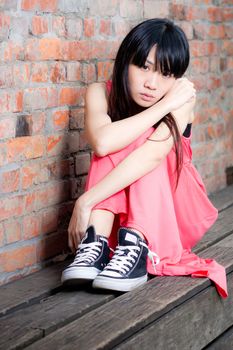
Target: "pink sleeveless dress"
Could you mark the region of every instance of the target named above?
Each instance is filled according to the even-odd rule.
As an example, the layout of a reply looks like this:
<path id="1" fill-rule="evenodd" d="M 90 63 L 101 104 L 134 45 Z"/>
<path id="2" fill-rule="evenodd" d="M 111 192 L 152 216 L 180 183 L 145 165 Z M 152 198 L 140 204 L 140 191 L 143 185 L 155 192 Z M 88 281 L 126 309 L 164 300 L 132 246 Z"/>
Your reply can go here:
<path id="1" fill-rule="evenodd" d="M 110 246 L 114 249 L 117 241 L 117 229 L 121 226 L 134 228 L 143 233 L 147 240 L 149 249 L 160 257 L 159 265 L 154 266 L 148 257 L 147 268 L 149 274 L 164 276 L 190 275 L 194 277 L 207 277 L 214 282 L 219 293 L 223 297 L 228 297 L 225 268 L 212 259 L 206 259 L 198 257 L 191 250 L 203 236 L 216 220 L 218 215 L 217 209 L 212 204 L 208 198 L 203 181 L 192 163 L 191 134 L 189 138 L 182 136 L 183 156 L 183 164 L 177 189 L 175 191 L 175 165 L 176 159 L 174 147 L 161 164 L 153 170 L 124 189 L 96 205 L 93 209 L 102 209 L 111 211 L 116 215 L 109 241 Z M 133 142 L 121 150 L 110 154 L 104 157 L 99 157 L 94 154 L 92 160 L 86 183 L 86 191 L 97 183 L 134 150 L 145 142 L 155 129 L 151 127 Z"/>

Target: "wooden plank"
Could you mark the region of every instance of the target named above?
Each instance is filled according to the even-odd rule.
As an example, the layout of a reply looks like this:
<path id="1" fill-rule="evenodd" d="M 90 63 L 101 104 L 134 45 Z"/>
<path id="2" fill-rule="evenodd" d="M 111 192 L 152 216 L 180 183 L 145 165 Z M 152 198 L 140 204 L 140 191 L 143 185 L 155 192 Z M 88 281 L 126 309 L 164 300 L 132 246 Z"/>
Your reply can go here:
<path id="1" fill-rule="evenodd" d="M 15 311 L 14 313 L 1 318 L 0 323 L 1 334 L 0 341 L 0 349 L 3 350 L 7 349 L 10 350 L 21 348 L 21 349 L 48 334 L 80 317 L 94 308 L 96 308 L 114 298 L 114 295 L 110 294 L 97 293 L 78 290 L 74 291 L 62 292 L 42 300 L 39 304 L 31 306 L 22 310 Z"/>
<path id="2" fill-rule="evenodd" d="M 68 261 L 45 268 L 40 271 L 23 278 L 0 287 L 0 317 L 13 311 L 37 302 L 44 297 L 51 294 L 60 287 L 60 278 L 61 272 L 69 262 Z M 221 210 L 233 204 L 233 185 L 210 196 L 214 204 Z M 220 238 L 220 234 L 218 232 L 218 222 L 215 230 L 214 227 L 214 235 L 212 230 L 204 237 L 201 243 L 196 249 L 199 251 L 209 245 L 209 242 L 214 242 Z M 225 220 L 230 221 L 224 214 L 220 225 L 225 225 Z M 223 237 L 225 236 L 226 230 L 221 228 L 220 232 L 223 232 Z M 16 289 L 18 293 L 15 293 Z"/>
<path id="3" fill-rule="evenodd" d="M 220 298 L 208 279 L 202 278 L 193 279 L 189 277 L 158 277 L 151 280 L 146 284 L 131 292 L 124 294 L 78 319 L 72 322 L 68 325 L 40 340 L 28 348 L 34 350 L 41 349 L 72 349 L 76 347 L 83 350 L 90 349 L 110 349 L 123 341 L 151 323 L 156 321 L 170 311 L 207 288 L 212 290 L 213 295 L 215 295 L 220 304 L 227 303 Z M 228 272 L 233 270 L 232 250 L 233 246 L 233 235 L 227 237 L 222 241 L 204 251 L 202 255 L 210 257 L 217 256 L 218 261 L 227 267 Z"/>
<path id="4" fill-rule="evenodd" d="M 214 341 L 210 344 L 208 345 L 204 348 L 201 350 L 228 350 L 233 349 L 233 327 L 232 327 L 229 329 L 220 336 Z"/>
<path id="5" fill-rule="evenodd" d="M 233 232 L 233 205 L 225 210 L 219 213 L 219 217 L 215 223 L 211 228 L 204 236 L 201 241 L 197 244 L 193 250 L 197 255 L 201 250 L 202 250 L 219 241 L 227 236 Z"/>
<path id="6" fill-rule="evenodd" d="M 209 197 L 212 202 L 215 206 L 217 208 L 221 211 L 227 208 L 233 204 L 233 185 L 230 185 L 221 190 L 210 195 Z"/>
<path id="7" fill-rule="evenodd" d="M 2 286 L 0 288 L 0 317 L 8 313 L 18 309 L 29 304 L 32 304 L 39 301 L 42 298 L 51 294 L 54 290 L 60 286 L 61 272 L 68 262 L 65 262 L 45 268 L 42 270 L 25 277 L 21 279 Z"/>
<path id="8" fill-rule="evenodd" d="M 232 295 L 224 301 L 219 298 L 214 290 L 214 286 L 201 292 L 193 298 L 188 300 L 184 303 L 167 314 L 147 327 L 127 341 L 114 348 L 118 350 L 137 350 L 154 348 L 155 349 L 177 350 L 184 349 L 200 350 L 223 332 L 227 328 L 233 324 L 233 297 Z M 233 272 L 228 277 L 228 281 L 229 289 L 233 290 Z M 217 348 L 222 350 L 222 347 Z"/>

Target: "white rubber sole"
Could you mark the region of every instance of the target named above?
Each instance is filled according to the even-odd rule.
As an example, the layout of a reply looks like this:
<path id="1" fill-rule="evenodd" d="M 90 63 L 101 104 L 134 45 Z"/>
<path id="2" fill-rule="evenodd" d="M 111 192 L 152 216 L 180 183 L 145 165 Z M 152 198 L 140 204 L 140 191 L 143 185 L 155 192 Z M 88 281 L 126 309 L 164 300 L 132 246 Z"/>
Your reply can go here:
<path id="1" fill-rule="evenodd" d="M 64 283 L 69 284 L 80 284 L 85 283 L 91 281 L 93 281 L 96 277 L 101 271 L 93 267 L 70 267 L 63 271 L 61 278 L 61 282 Z"/>
<path id="2" fill-rule="evenodd" d="M 119 279 L 98 275 L 94 280 L 92 284 L 93 288 L 99 288 L 112 290 L 125 292 L 130 291 L 143 284 L 146 283 L 148 278 L 147 275 L 133 279 Z"/>

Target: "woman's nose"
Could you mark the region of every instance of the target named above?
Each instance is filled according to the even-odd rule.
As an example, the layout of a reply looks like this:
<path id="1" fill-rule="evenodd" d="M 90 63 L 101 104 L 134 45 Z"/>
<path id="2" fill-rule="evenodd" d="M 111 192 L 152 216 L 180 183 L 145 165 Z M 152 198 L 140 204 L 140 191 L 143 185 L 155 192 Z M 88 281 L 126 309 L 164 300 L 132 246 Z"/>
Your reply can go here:
<path id="1" fill-rule="evenodd" d="M 156 90 L 157 89 L 158 81 L 158 77 L 157 72 L 152 72 L 147 78 L 145 83 L 145 87 L 146 87 L 152 90 Z"/>

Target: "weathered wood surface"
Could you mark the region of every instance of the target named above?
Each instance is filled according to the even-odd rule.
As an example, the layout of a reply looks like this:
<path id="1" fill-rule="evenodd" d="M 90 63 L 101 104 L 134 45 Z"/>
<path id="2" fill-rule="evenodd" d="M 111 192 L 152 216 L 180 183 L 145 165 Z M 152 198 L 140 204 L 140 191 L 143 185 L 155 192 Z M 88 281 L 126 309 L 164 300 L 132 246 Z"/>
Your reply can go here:
<path id="1" fill-rule="evenodd" d="M 231 185 L 217 192 L 210 195 L 209 197 L 212 202 L 215 206 L 215 207 L 219 209 L 220 211 L 225 209 L 232 205 L 233 201 L 233 185 Z"/>
<path id="2" fill-rule="evenodd" d="M 118 350 L 136 350 L 147 349 L 186 350 L 190 349 L 195 350 L 200 350 L 223 332 L 227 328 L 233 324 L 233 295 L 225 300 L 221 300 L 216 293 L 213 287 L 206 289 L 199 293 L 193 298 L 189 299 L 184 303 L 154 322 L 149 326 L 145 328 L 139 333 L 116 348 Z M 229 289 L 233 290 L 233 272 L 228 277 L 228 283 Z M 229 346 L 228 350 L 232 349 Z"/>
<path id="3" fill-rule="evenodd" d="M 233 327 L 232 327 L 229 329 L 220 336 L 214 341 L 210 344 L 206 346 L 203 350 L 232 350 L 233 348 Z"/>
<path id="4" fill-rule="evenodd" d="M 146 284 L 129 293 L 124 294 L 92 311 L 59 330 L 53 333 L 29 347 L 29 349 L 39 350 L 48 349 L 73 349 L 73 347 L 78 347 L 83 350 L 90 349 L 110 349 L 117 345 L 141 329 L 158 320 L 172 310 L 185 302 L 195 295 L 196 301 L 196 295 L 208 288 L 209 291 L 213 289 L 209 280 L 202 278 L 192 279 L 189 277 L 159 277 L 151 280 Z M 210 257 L 215 256 L 218 261 L 227 267 L 228 272 L 233 271 L 233 261 L 232 257 L 233 245 L 233 234 L 223 240 L 208 248 L 201 255 Z M 218 296 L 215 289 L 216 300 L 219 299 L 219 304 L 223 303 L 222 299 Z M 208 293 L 206 302 L 211 308 L 212 306 L 209 301 Z M 92 337 L 86 336 L 90 333 L 96 335 Z M 177 318 L 176 322 L 180 322 Z"/>
<path id="5" fill-rule="evenodd" d="M 106 302 L 114 298 L 114 295 L 99 293 L 99 294 L 81 290 L 74 291 L 70 290 L 44 299 L 38 304 L 19 310 L 0 319 L 0 330 L 1 334 L 0 341 L 0 350 L 6 349 L 10 350 L 14 349 L 23 348 L 37 340 L 72 321 L 80 317 L 84 314 Z"/>
<path id="6" fill-rule="evenodd" d="M 61 272 L 66 264 L 65 263 L 54 265 L 32 274 L 14 282 L 5 285 L 0 287 L 0 317 L 9 312 L 36 302 L 42 298 L 51 294 L 54 290 L 60 286 L 60 280 Z"/>
<path id="7" fill-rule="evenodd" d="M 137 346 L 141 341 L 140 335 L 148 331 L 150 336 L 154 326 L 159 330 L 161 319 L 167 327 L 175 328 L 176 323 L 181 324 L 185 321 L 185 325 L 191 326 L 185 320 L 185 309 L 189 315 L 193 309 L 193 321 L 200 319 L 202 323 L 206 322 L 204 316 L 215 303 L 219 304 L 218 310 L 222 311 L 221 306 L 230 316 L 233 312 L 228 304 L 232 299 L 222 300 L 218 295 L 208 279 L 193 279 L 189 277 L 159 277 L 151 279 L 147 284 L 131 292 L 120 295 L 105 291 L 92 290 L 88 288 L 74 291 L 63 291 L 60 285 L 60 279 L 61 271 L 68 262 L 64 262 L 50 267 L 0 288 L 0 330 L 1 334 L 0 343 L 0 349 L 4 350 L 23 349 L 28 345 L 27 349 L 70 349 L 75 347 L 81 350 L 122 348 L 129 349 L 135 337 L 140 337 L 136 339 Z M 230 278 L 232 279 L 233 261 L 233 185 L 214 195 L 211 199 L 220 212 L 218 220 L 193 251 L 200 256 L 206 258 L 213 258 L 226 267 Z M 233 320 L 226 318 L 225 322 L 220 318 L 221 329 L 218 334 L 220 334 L 233 324 Z M 140 347 L 144 349 L 156 349 L 153 342 Z M 196 312 L 197 307 L 206 312 L 202 315 Z M 210 342 L 213 338 L 205 336 L 206 341 Z M 162 337 L 165 337 L 165 331 L 161 327 Z M 203 300 L 208 302 L 201 308 Z M 190 345 L 189 349 L 196 349 Z"/>

